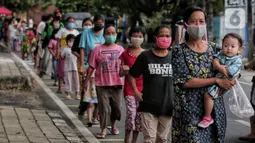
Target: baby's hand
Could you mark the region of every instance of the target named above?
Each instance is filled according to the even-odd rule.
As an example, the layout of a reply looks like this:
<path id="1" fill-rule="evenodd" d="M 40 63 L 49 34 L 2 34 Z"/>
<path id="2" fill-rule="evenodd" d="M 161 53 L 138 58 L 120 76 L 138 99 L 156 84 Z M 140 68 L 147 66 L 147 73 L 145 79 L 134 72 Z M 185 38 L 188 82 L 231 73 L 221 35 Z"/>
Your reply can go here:
<path id="1" fill-rule="evenodd" d="M 228 76 L 228 70 L 227 69 L 223 64 L 219 70 L 224 76 Z"/>

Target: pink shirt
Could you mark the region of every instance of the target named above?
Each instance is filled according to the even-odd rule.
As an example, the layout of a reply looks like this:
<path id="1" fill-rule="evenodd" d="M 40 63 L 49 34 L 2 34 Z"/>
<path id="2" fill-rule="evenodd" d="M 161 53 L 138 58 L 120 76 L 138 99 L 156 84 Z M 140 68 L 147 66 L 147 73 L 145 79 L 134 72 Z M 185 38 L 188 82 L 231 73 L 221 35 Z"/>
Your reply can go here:
<path id="1" fill-rule="evenodd" d="M 99 45 L 101 46 L 97 46 L 94 50 L 91 51 L 89 58 L 89 65 L 95 69 L 96 70 L 95 75 L 95 85 L 98 86 L 114 86 L 123 85 L 123 84 L 119 75 L 120 62 L 119 58 L 123 51 L 124 51 L 123 47 L 118 45 L 111 47 L 110 47 L 103 45 Z"/>
<path id="2" fill-rule="evenodd" d="M 131 68 L 135 62 L 137 58 L 136 56 L 131 55 L 131 54 L 129 50 L 129 47 L 128 49 L 124 51 L 120 57 L 120 59 L 124 64 L 125 65 L 129 66 L 129 68 Z M 127 96 L 133 96 L 134 94 L 128 79 L 128 76 L 125 77 L 124 91 L 124 95 Z M 138 78 L 136 78 L 136 84 L 138 91 L 140 91 L 141 92 L 143 88 L 143 79 L 142 75 Z"/>
<path id="3" fill-rule="evenodd" d="M 49 44 L 48 47 L 50 49 L 52 49 L 54 54 L 58 53 L 57 52 L 57 40 L 51 39 Z"/>

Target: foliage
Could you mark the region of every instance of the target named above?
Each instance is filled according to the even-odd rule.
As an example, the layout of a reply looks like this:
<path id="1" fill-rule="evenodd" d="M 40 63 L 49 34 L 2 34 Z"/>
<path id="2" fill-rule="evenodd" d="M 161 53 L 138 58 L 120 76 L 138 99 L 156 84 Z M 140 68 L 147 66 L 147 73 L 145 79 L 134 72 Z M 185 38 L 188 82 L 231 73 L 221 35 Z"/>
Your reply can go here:
<path id="1" fill-rule="evenodd" d="M 47 9 L 46 8 L 53 3 L 52 2 L 51 0 L 5 0 L 4 2 L 4 6 L 5 6 L 12 11 L 17 12 L 25 12 L 30 8 L 36 5 L 41 5 L 39 6 L 43 9 Z"/>
<path id="2" fill-rule="evenodd" d="M 88 5 L 87 0 L 86 1 L 84 0 L 78 0 L 68 1 L 68 2 L 65 0 L 55 0 L 55 2 L 54 3 L 57 8 L 61 9 L 63 13 L 70 12 L 87 12 L 88 8 Z"/>
<path id="3" fill-rule="evenodd" d="M 12 11 L 19 12 L 23 12 L 30 8 L 31 7 L 35 4 L 36 4 L 34 0 L 6 0 L 5 2 L 4 0 L 4 5 L 9 9 Z"/>

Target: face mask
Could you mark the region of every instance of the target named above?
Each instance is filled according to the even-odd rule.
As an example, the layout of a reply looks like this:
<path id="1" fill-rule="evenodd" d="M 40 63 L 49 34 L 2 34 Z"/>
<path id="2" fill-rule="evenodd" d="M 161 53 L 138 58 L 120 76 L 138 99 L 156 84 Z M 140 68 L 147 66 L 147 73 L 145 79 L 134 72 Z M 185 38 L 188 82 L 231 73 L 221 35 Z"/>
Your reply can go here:
<path id="1" fill-rule="evenodd" d="M 56 20 L 60 20 L 62 18 L 60 16 L 56 16 L 55 19 Z"/>
<path id="2" fill-rule="evenodd" d="M 68 22 L 70 23 L 67 23 L 67 28 L 70 29 L 74 29 L 75 25 L 76 24 L 72 22 Z"/>
<path id="3" fill-rule="evenodd" d="M 69 42 L 68 43 L 68 47 L 72 48 L 73 44 L 73 41 Z"/>
<path id="4" fill-rule="evenodd" d="M 111 44 L 115 43 L 117 36 L 105 36 L 105 41 L 106 43 Z"/>
<path id="5" fill-rule="evenodd" d="M 131 43 L 133 47 L 141 47 L 142 42 L 143 44 L 144 38 L 141 38 L 131 37 Z"/>
<path id="6" fill-rule="evenodd" d="M 197 25 L 199 26 L 195 25 L 188 25 L 186 24 L 187 33 L 192 37 L 195 39 L 202 39 L 202 38 L 206 33 L 206 25 Z"/>
<path id="7" fill-rule="evenodd" d="M 61 26 L 60 25 L 57 21 L 57 23 L 54 23 L 54 28 L 57 29 Z"/>
<path id="8" fill-rule="evenodd" d="M 83 26 L 83 29 L 88 29 L 92 28 L 92 26 Z"/>
<path id="9" fill-rule="evenodd" d="M 172 40 L 171 37 L 155 37 L 156 39 L 156 46 L 157 44 L 158 48 L 165 49 L 169 48 L 171 44 Z"/>
<path id="10" fill-rule="evenodd" d="M 96 31 L 96 32 L 101 30 L 105 27 L 103 26 L 94 26 L 94 31 Z"/>

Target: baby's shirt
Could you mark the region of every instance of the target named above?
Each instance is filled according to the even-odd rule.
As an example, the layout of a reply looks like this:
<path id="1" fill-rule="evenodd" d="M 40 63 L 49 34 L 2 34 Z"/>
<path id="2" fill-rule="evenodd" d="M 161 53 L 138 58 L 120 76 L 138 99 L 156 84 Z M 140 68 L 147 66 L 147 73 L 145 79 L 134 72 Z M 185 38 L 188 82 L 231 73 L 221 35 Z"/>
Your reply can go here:
<path id="1" fill-rule="evenodd" d="M 226 56 L 221 52 L 219 52 L 219 53 L 214 56 L 214 57 L 219 59 L 220 60 L 220 64 L 223 65 L 225 65 L 230 74 L 230 77 L 233 78 L 238 76 L 241 70 L 242 64 L 241 55 L 239 54 L 236 55 L 231 57 Z"/>

